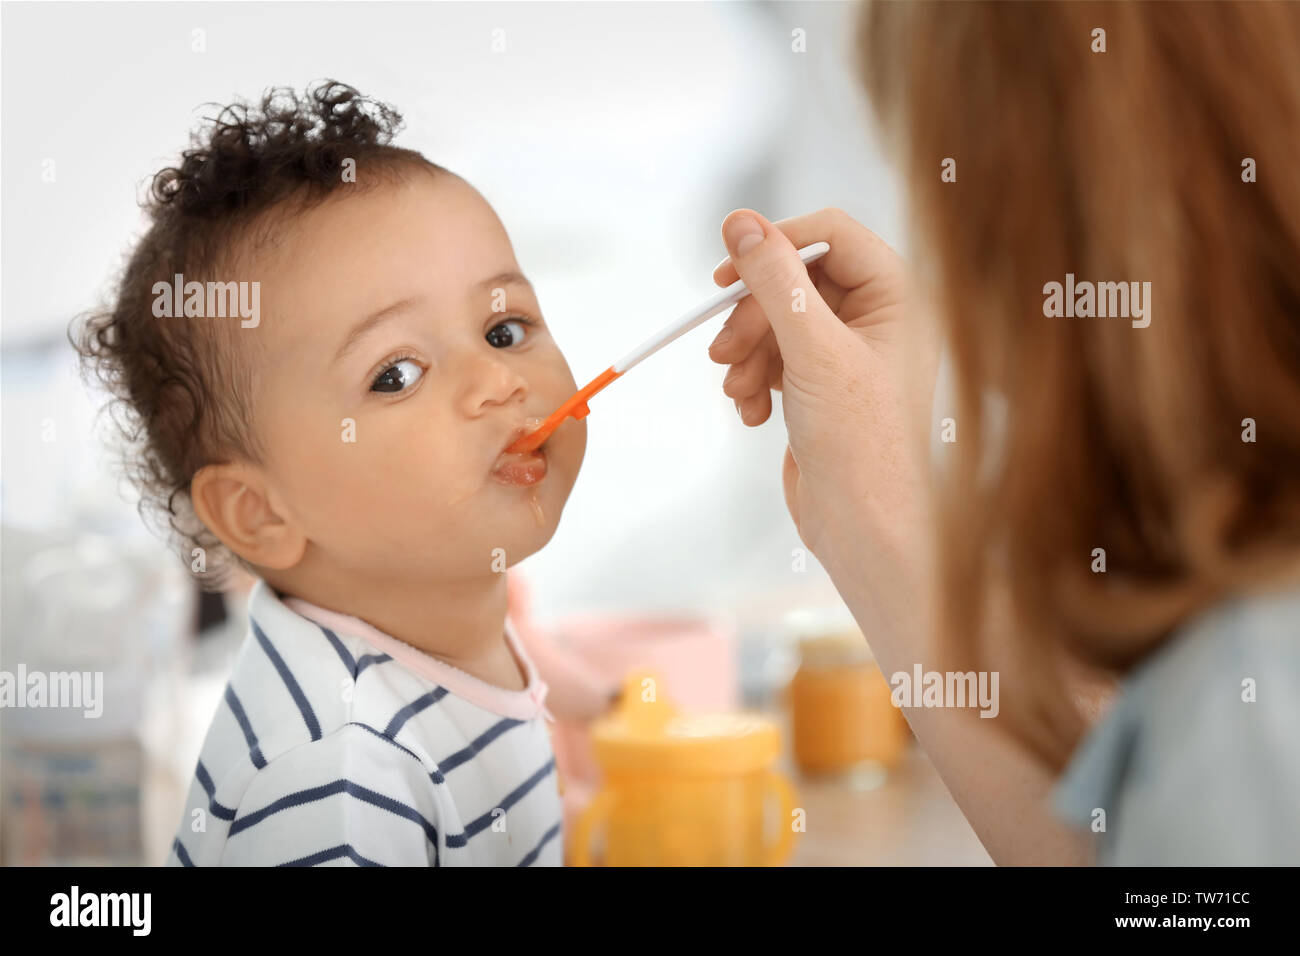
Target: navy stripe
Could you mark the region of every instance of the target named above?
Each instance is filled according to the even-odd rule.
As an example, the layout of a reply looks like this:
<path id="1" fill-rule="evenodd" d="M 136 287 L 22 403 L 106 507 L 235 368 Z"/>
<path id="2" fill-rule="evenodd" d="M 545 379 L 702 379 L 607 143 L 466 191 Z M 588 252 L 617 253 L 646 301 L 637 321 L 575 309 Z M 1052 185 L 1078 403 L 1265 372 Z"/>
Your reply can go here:
<path id="1" fill-rule="evenodd" d="M 517 719 L 505 718 L 494 725 L 474 740 L 466 747 L 444 759 L 439 761 L 439 767 L 445 773 L 472 759 L 484 749 L 486 745 L 508 730 L 526 722 Z"/>
<path id="2" fill-rule="evenodd" d="M 369 665 L 373 663 L 383 663 L 393 659 L 387 654 L 365 654 L 359 660 L 355 659 L 340 639 L 333 631 L 318 624 L 318 626 L 332 645 L 347 669 L 354 679 Z"/>
<path id="3" fill-rule="evenodd" d="M 250 758 L 257 769 L 263 769 L 267 763 L 260 751 L 259 743 L 243 708 L 231 685 L 227 684 L 226 688 L 225 699 L 238 723 L 250 748 Z"/>
<path id="4" fill-rule="evenodd" d="M 507 810 L 530 792 L 539 782 L 547 777 L 556 764 L 553 756 L 546 764 L 521 784 L 490 810 L 465 827 L 465 836 L 468 838 L 476 835 L 491 825 L 495 809 Z M 447 837 L 448 846 L 452 846 L 452 837 Z"/>
<path id="5" fill-rule="evenodd" d="M 516 865 L 522 867 L 531 866 L 536 860 L 547 843 L 559 834 L 561 827 L 558 822 L 548 829 L 535 848 Z"/>
<path id="6" fill-rule="evenodd" d="M 227 821 L 234 820 L 236 811 L 220 804 L 214 799 L 215 786 L 208 772 L 200 759 L 196 769 L 196 776 L 203 787 L 209 798 L 209 808 L 211 813 L 220 819 Z"/>
<path id="7" fill-rule="evenodd" d="M 393 737 L 411 717 L 447 696 L 448 690 L 440 686 L 425 694 L 398 710 L 384 730 L 384 736 Z"/>
<path id="8" fill-rule="evenodd" d="M 194 867 L 194 864 L 184 846 L 180 843 L 179 838 L 175 838 L 173 844 L 173 849 L 176 853 L 181 863 L 184 867 Z"/>
<path id="9" fill-rule="evenodd" d="M 350 725 L 359 727 L 367 731 L 413 758 L 421 765 L 421 769 L 424 770 L 424 764 L 416 754 L 390 737 L 364 723 L 352 721 Z M 429 773 L 431 780 L 436 784 L 445 784 L 445 777 L 436 769 Z"/>
<path id="10" fill-rule="evenodd" d="M 352 846 L 345 844 L 330 848 L 290 862 L 278 864 L 282 867 L 297 866 L 315 866 L 321 863 L 342 857 L 348 858 L 359 866 L 379 867 L 384 865 L 361 856 Z"/>
<path id="11" fill-rule="evenodd" d="M 349 723 L 365 730 L 409 756 L 419 764 L 422 770 L 426 769 L 423 762 L 415 753 L 393 739 L 367 724 L 353 721 Z M 445 785 L 445 777 L 436 769 L 428 773 L 434 785 Z M 440 851 L 435 838 L 434 843 L 434 867 L 440 867 Z M 463 846 L 466 842 L 462 833 L 459 843 L 450 845 Z"/>
<path id="12" fill-rule="evenodd" d="M 298 683 L 280 655 L 271 644 L 257 622 L 250 617 L 250 622 L 257 640 L 275 667 L 298 707 L 313 741 L 321 739 L 321 729 L 312 709 Z"/>
<path id="13" fill-rule="evenodd" d="M 373 663 L 384 663 L 392 660 L 391 656 L 385 653 L 369 654 L 363 655 L 358 661 L 357 676 L 368 666 Z"/>
<path id="14" fill-rule="evenodd" d="M 307 804 L 342 793 L 418 823 L 424 830 L 427 837 L 436 845 L 437 841 L 437 829 L 415 809 L 392 798 L 345 779 L 341 779 L 325 785 L 291 793 L 258 810 L 236 820 L 231 824 L 228 835 L 232 837 L 239 832 L 252 827 L 268 817 L 283 810 Z"/>

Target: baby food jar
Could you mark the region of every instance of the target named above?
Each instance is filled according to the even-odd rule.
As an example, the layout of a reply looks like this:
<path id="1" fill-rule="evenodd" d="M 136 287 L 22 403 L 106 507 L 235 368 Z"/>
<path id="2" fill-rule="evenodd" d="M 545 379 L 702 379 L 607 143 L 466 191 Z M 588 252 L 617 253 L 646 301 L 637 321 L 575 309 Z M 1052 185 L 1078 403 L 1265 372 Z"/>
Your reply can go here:
<path id="1" fill-rule="evenodd" d="M 891 688 L 876 664 L 861 631 L 853 629 L 806 637 L 799 641 L 800 663 L 788 687 L 795 764 L 807 774 L 851 774 L 871 771 L 883 778 L 883 772 L 898 763 L 910 734 L 902 712 L 891 701 Z"/>
<path id="2" fill-rule="evenodd" d="M 604 848 L 602 863 L 611 866 L 766 866 L 784 863 L 793 849 L 795 794 L 787 779 L 773 769 L 780 747 L 780 733 L 774 722 L 754 713 L 681 714 L 669 703 L 657 676 L 641 670 L 629 676 L 617 711 L 592 725 L 593 749 L 603 777 L 603 785 L 577 822 L 572 836 L 570 857 L 577 866 L 592 865 L 592 840 L 601 835 Z"/>

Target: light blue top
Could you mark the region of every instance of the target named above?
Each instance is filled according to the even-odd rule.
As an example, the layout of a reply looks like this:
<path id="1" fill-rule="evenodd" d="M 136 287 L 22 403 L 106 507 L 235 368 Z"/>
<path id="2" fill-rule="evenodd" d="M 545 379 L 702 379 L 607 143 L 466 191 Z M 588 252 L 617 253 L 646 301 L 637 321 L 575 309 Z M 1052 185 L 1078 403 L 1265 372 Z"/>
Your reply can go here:
<path id="1" fill-rule="evenodd" d="M 1053 792 L 1053 808 L 1066 821 L 1092 829 L 1096 809 L 1105 809 L 1105 832 L 1097 832 L 1097 862 L 1106 865 L 1300 865 L 1300 590 L 1233 600 L 1212 608 L 1187 624 L 1125 679 L 1112 707 L 1085 736 Z"/>

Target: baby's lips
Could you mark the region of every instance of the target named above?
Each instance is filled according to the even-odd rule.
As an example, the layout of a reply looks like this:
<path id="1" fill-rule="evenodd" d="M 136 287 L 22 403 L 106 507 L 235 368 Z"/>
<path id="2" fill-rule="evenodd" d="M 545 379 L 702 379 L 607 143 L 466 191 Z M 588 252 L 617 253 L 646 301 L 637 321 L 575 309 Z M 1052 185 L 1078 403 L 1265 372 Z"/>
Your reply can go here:
<path id="1" fill-rule="evenodd" d="M 501 452 L 493 466 L 492 477 L 505 484 L 524 486 L 536 484 L 546 477 L 548 465 L 543 446 L 534 451 L 526 453 L 516 453 L 505 450 Z M 525 435 L 533 433 L 545 419 L 530 417 L 517 429 L 506 445 L 506 449 Z"/>
<path id="2" fill-rule="evenodd" d="M 535 417 L 529 417 L 524 420 L 524 424 L 516 428 L 514 432 L 503 448 L 509 449 L 514 444 L 524 437 L 533 433 L 545 422 L 545 418 Z"/>
<path id="3" fill-rule="evenodd" d="M 545 478 L 547 471 L 547 460 L 540 451 L 527 454 L 505 454 L 492 472 L 493 478 L 505 484 L 520 486 L 527 486 L 536 484 Z"/>

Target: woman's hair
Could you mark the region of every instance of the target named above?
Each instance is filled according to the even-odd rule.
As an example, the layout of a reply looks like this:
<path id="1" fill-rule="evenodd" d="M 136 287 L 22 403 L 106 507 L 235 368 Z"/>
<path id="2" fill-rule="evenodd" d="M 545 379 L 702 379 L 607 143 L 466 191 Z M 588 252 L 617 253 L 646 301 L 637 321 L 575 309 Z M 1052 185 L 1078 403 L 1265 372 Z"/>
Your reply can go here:
<path id="1" fill-rule="evenodd" d="M 188 282 L 227 282 L 254 272 L 257 253 L 276 243 L 278 227 L 332 195 L 394 182 L 413 170 L 446 172 L 417 153 L 388 144 L 403 120 L 391 107 L 368 100 L 348 85 L 326 80 L 300 98 L 290 89 L 268 89 L 258 109 L 236 101 L 195 133 L 179 164 L 156 173 L 143 205 L 149 224 L 114 283 L 110 305 L 75 318 L 68 332 L 86 374 L 93 374 L 112 394 L 108 407 L 119 434 L 125 473 L 140 492 L 139 510 L 146 523 L 172 538 L 189 562 L 192 549 L 203 548 L 205 566 L 198 579 L 211 590 L 225 585 L 231 565 L 250 566 L 225 548 L 198 519 L 189 496 L 190 479 L 206 464 L 237 459 L 258 462 L 262 455 L 249 398 L 254 384 L 256 332 L 228 319 L 156 318 L 154 283 L 171 284 L 178 273 Z"/>
<path id="2" fill-rule="evenodd" d="M 1004 582 L 1014 621 L 1010 633 L 1027 682 L 1002 700 L 1016 734 L 1059 769 L 1086 726 L 1062 684 L 1062 662 L 1073 659 L 1121 674 L 1149 654 L 1194 614 L 1229 595 L 1292 576 L 1300 559 L 1300 175 L 1300 4 L 990 4 L 872 3 L 860 23 L 860 70 L 888 139 L 896 146 L 921 244 L 933 268 L 956 376 L 958 434 L 940 484 L 942 641 L 964 660 L 987 660 L 987 606 Z M 1060 314 L 1049 301 L 1050 283 L 1150 283 L 1142 317 L 1093 317 Z"/>

